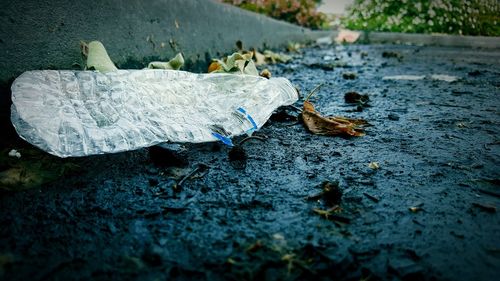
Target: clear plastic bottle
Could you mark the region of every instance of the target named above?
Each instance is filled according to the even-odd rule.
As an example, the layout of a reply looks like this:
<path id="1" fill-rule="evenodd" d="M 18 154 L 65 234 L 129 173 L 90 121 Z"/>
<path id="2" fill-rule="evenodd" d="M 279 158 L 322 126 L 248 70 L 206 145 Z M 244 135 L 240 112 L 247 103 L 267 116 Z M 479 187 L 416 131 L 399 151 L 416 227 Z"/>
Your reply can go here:
<path id="1" fill-rule="evenodd" d="M 277 107 L 294 103 L 298 98 L 296 90 L 287 79 L 279 78 L 267 79 L 255 76 L 227 74 L 198 74 L 181 71 L 159 70 L 122 70 L 106 73 L 91 71 L 45 70 L 25 72 L 15 80 L 12 86 L 12 96 L 11 121 L 20 136 L 34 145 L 54 155 L 62 157 L 79 156 L 127 151 L 150 146 L 164 142 L 208 142 L 220 139 L 229 141 L 231 137 L 245 133 L 251 133 L 261 127 L 268 119 Z"/>

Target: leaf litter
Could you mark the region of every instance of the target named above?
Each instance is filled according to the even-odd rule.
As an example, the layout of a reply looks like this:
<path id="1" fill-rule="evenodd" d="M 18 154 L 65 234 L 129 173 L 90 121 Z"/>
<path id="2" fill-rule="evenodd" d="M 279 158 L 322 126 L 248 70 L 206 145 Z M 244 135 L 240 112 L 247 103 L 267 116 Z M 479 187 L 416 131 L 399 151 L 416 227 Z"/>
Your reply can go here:
<path id="1" fill-rule="evenodd" d="M 357 136 L 357 137 L 365 135 L 363 127 L 368 125 L 369 123 L 362 119 L 356 119 L 339 116 L 323 116 L 318 112 L 315 109 L 314 105 L 308 99 L 322 86 L 319 85 L 314 89 L 313 89 L 304 102 L 303 107 L 302 118 L 307 129 L 314 134 L 323 135 L 330 135 Z"/>

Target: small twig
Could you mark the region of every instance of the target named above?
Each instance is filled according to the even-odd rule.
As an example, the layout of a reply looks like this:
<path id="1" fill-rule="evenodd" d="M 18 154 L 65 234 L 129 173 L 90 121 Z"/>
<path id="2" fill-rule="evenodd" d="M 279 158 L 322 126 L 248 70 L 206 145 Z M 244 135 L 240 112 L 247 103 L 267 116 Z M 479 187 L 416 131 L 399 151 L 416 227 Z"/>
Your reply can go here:
<path id="1" fill-rule="evenodd" d="M 198 164 L 196 168 L 195 168 L 189 173 L 181 179 L 178 183 L 174 185 L 174 191 L 179 190 L 182 186 L 184 182 L 190 178 L 195 174 L 200 171 L 205 169 L 209 167 L 208 165 L 201 163 L 199 164 Z"/>
<path id="2" fill-rule="evenodd" d="M 238 146 L 240 146 L 246 142 L 247 141 L 252 139 L 256 139 L 261 141 L 265 141 L 267 138 L 259 136 L 249 136 L 245 138 L 238 143 Z"/>
<path id="3" fill-rule="evenodd" d="M 318 85 L 307 95 L 307 96 L 305 100 L 306 101 L 308 101 L 312 95 L 318 91 L 321 87 L 321 86 L 325 85 L 322 83 Z"/>
<path id="4" fill-rule="evenodd" d="M 302 109 L 297 107 L 293 105 L 289 105 L 288 107 L 289 107 L 300 113 L 303 111 Z"/>
<path id="5" fill-rule="evenodd" d="M 500 194 L 498 193 L 493 192 L 488 190 L 480 189 L 478 189 L 479 192 L 492 196 L 499 198 L 500 198 Z"/>
<path id="6" fill-rule="evenodd" d="M 376 203 L 377 203 L 381 200 L 380 199 L 367 193 L 363 193 L 363 195 L 364 195 L 368 198 Z"/>

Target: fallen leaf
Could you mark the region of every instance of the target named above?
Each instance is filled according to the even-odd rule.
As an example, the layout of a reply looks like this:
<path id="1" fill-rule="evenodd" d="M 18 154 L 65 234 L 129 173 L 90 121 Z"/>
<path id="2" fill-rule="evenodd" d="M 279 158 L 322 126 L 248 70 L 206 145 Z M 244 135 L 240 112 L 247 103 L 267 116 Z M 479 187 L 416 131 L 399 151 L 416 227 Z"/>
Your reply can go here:
<path id="1" fill-rule="evenodd" d="M 12 157 L 21 158 L 21 156 L 20 152 L 16 151 L 18 150 L 12 149 L 13 150 L 9 151 L 8 156 Z"/>
<path id="2" fill-rule="evenodd" d="M 88 44 L 82 41 L 81 44 L 81 49 L 83 54 L 86 58 L 86 65 L 85 69 L 92 70 L 90 69 L 96 70 L 102 72 L 109 72 L 118 70 L 117 68 L 111 60 L 103 44 L 99 41 L 93 41 Z"/>
<path id="3" fill-rule="evenodd" d="M 299 50 L 303 47 L 300 43 L 296 43 L 290 42 L 287 45 L 287 50 L 288 52 L 292 52 L 299 53 Z"/>
<path id="4" fill-rule="evenodd" d="M 278 53 L 273 52 L 269 50 L 265 50 L 263 54 L 265 58 L 266 62 L 274 64 L 277 63 L 287 63 L 292 60 L 292 57 L 284 54 Z"/>
<path id="5" fill-rule="evenodd" d="M 352 43 L 356 42 L 359 38 L 360 36 L 360 32 L 358 32 L 347 30 L 341 30 L 337 36 L 335 40 L 338 43 Z"/>
<path id="6" fill-rule="evenodd" d="M 272 75 L 270 71 L 267 68 L 265 69 L 262 71 L 261 70 L 260 76 L 265 78 L 270 79 Z"/>
<path id="7" fill-rule="evenodd" d="M 350 223 L 350 219 L 346 217 L 339 215 L 336 214 L 340 212 L 341 212 L 342 209 L 338 206 L 333 206 L 335 207 L 325 210 L 314 208 L 313 211 L 314 212 L 324 218 L 333 221 L 344 223 Z"/>
<path id="8" fill-rule="evenodd" d="M 318 200 L 323 199 L 323 200 L 327 205 L 331 205 L 338 204 L 341 202 L 341 197 L 342 199 L 343 192 L 340 188 L 338 182 L 335 182 L 325 181 L 321 184 L 322 190 L 320 193 L 310 196 L 307 197 L 308 200 Z"/>
<path id="9" fill-rule="evenodd" d="M 267 64 L 266 59 L 266 57 L 261 53 L 255 50 L 253 52 L 253 56 L 255 63 L 256 66 L 264 65 Z"/>
<path id="10" fill-rule="evenodd" d="M 369 101 L 369 97 L 367 94 L 363 94 L 363 95 L 356 92 L 347 92 L 344 96 L 345 102 L 348 103 L 352 103 L 365 104 Z"/>
<path id="11" fill-rule="evenodd" d="M 179 53 L 173 58 L 167 62 L 157 62 L 159 61 L 151 62 L 147 65 L 149 69 L 158 69 L 175 70 L 179 70 L 184 64 L 184 59 L 181 53 Z"/>
<path id="12" fill-rule="evenodd" d="M 339 116 L 329 117 L 324 117 L 315 110 L 314 105 L 310 102 L 306 100 L 304 104 L 302 115 L 303 120 L 308 130 L 315 134 L 322 135 L 338 135 L 359 136 L 363 136 L 365 135 L 363 131 L 360 127 L 368 124 L 365 120 L 361 119 L 353 119 Z"/>
<path id="13" fill-rule="evenodd" d="M 259 74 L 252 59 L 254 53 L 248 53 L 242 54 L 237 52 L 227 57 L 222 60 L 213 60 L 208 69 L 209 73 L 213 72 L 218 73 L 227 73 L 246 74 L 250 75 L 259 76 Z"/>

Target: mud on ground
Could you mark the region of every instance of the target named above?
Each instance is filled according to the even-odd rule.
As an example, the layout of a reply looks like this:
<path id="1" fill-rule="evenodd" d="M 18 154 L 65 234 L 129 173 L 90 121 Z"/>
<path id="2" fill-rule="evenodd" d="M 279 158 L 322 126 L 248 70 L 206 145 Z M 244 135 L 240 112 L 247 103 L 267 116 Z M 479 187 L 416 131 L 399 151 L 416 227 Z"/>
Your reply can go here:
<path id="1" fill-rule="evenodd" d="M 218 144 L 191 144 L 170 146 L 173 151 L 158 149 L 144 149 L 132 152 L 68 160 L 77 165 L 65 177 L 36 189 L 0 193 L 0 278 L 4 280 L 191 280 L 493 280 L 500 275 L 499 156 L 499 122 L 500 52 L 491 50 L 387 45 L 356 45 L 341 47 L 324 46 L 304 49 L 291 64 L 270 66 L 273 75 L 287 77 L 305 93 L 321 83 L 325 84 L 311 100 L 322 114 L 363 118 L 370 122 L 364 137 L 348 138 L 313 135 L 295 120 L 298 113 L 292 108 L 281 109 L 256 135 L 268 137 L 266 141 L 252 140 L 243 145 L 247 161 L 232 162 L 228 160 L 229 147 Z M 414 81 L 382 80 L 385 75 L 421 75 L 444 74 L 459 77 L 456 82 L 426 79 Z M 369 103 L 346 104 L 343 94 L 354 91 L 369 96 Z M 332 200 L 321 193 L 326 182 L 338 192 Z M 179 181 L 197 167 L 198 171 L 179 185 Z M 378 169 L 369 168 L 371 162 L 378 162 Z M 335 207 L 330 213 L 320 212 Z"/>

